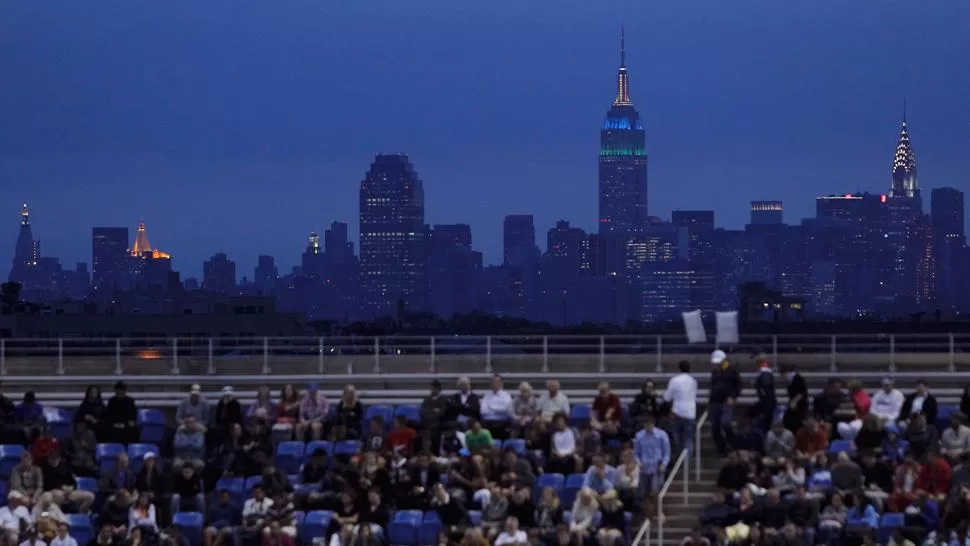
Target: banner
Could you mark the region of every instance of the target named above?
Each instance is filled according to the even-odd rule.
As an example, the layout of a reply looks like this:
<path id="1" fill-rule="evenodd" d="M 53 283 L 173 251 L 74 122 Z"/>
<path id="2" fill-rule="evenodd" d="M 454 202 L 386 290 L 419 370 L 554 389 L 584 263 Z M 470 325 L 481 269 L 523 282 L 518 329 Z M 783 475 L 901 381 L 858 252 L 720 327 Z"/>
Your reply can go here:
<path id="1" fill-rule="evenodd" d="M 707 337 L 704 325 L 702 319 L 702 313 L 700 309 L 695 311 L 685 312 L 682 313 L 683 320 L 688 343 L 692 344 L 703 343 L 707 342 Z"/>
<path id="2" fill-rule="evenodd" d="M 738 311 L 730 311 L 726 312 L 716 312 L 716 341 L 717 345 L 731 345 L 738 344 L 740 340 L 739 336 L 738 315 Z"/>

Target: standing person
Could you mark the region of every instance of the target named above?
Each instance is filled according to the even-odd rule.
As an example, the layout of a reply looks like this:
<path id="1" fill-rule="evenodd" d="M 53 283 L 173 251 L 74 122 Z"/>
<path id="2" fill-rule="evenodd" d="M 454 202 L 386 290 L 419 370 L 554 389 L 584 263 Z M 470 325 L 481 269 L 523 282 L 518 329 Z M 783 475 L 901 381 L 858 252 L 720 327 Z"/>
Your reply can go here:
<path id="1" fill-rule="evenodd" d="M 670 412 L 672 423 L 673 438 L 677 451 L 688 449 L 688 454 L 692 454 L 694 430 L 696 421 L 697 401 L 697 393 L 698 385 L 696 379 L 690 375 L 690 361 L 683 360 L 678 365 L 679 373 L 670 379 L 664 392 L 663 399 L 670 404 Z"/>
<path id="2" fill-rule="evenodd" d="M 752 421 L 766 434 L 770 430 L 777 404 L 774 373 L 767 355 L 762 353 L 757 356 L 757 361 L 759 368 L 759 373 L 754 382 L 757 397 L 757 401 L 751 412 Z"/>
<path id="3" fill-rule="evenodd" d="M 742 382 L 740 374 L 737 368 L 728 362 L 726 352 L 716 349 L 711 355 L 711 361 L 712 367 L 709 406 L 710 418 L 714 441 L 719 452 L 722 456 L 726 456 L 728 452 L 728 447 L 732 434 L 731 427 L 733 420 L 734 405 L 742 390 Z"/>

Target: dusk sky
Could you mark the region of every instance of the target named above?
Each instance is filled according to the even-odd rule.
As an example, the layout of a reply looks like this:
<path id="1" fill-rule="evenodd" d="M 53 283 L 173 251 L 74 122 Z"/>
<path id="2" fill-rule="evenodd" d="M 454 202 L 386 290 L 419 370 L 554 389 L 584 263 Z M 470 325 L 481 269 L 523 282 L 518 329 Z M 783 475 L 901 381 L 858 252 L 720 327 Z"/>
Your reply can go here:
<path id="1" fill-rule="evenodd" d="M 7 0 L 0 18 L 0 148 L 0 268 L 5 279 L 13 251 L 20 203 L 28 200 L 43 254 L 59 256 L 66 267 L 91 259 L 91 227 L 146 223 L 153 244 L 173 254 L 173 267 L 187 276 L 200 276 L 202 260 L 221 250 L 237 262 L 237 277 L 250 277 L 258 254 L 274 255 L 284 274 L 298 261 L 309 231 L 321 231 L 334 219 L 348 222 L 356 242 L 359 184 L 376 152 L 407 152 L 425 185 L 427 223 L 469 223 L 488 264 L 501 261 L 502 217 L 512 213 L 535 213 L 539 246 L 545 249 L 545 231 L 561 218 L 592 231 L 597 215 L 596 161 L 600 126 L 614 96 L 620 25 L 625 22 L 632 97 L 647 130 L 650 213 L 668 220 L 673 209 L 715 209 L 718 225 L 739 229 L 747 220 L 750 199 L 781 199 L 789 224 L 814 214 L 815 195 L 856 191 L 886 192 L 905 97 L 926 211 L 932 187 L 951 186 L 970 192 L 970 1 L 907 2 L 899 0 L 731 0 L 650 1 L 528 0 L 483 2 L 428 0 L 178 0 L 170 2 Z"/>

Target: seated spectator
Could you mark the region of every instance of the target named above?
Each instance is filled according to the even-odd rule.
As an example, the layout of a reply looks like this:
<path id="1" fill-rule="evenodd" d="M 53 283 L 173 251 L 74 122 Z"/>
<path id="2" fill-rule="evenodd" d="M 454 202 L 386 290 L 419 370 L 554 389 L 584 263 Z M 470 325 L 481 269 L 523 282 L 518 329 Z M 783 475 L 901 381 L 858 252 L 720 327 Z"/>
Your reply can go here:
<path id="1" fill-rule="evenodd" d="M 860 466 L 865 486 L 865 493 L 878 506 L 882 506 L 889 497 L 893 490 L 894 484 L 893 482 L 894 478 L 892 468 L 884 462 L 878 459 L 873 452 L 863 452 L 861 456 Z"/>
<path id="2" fill-rule="evenodd" d="M 22 501 L 27 507 L 31 507 L 39 500 L 40 496 L 44 491 L 43 474 L 41 468 L 35 465 L 31 454 L 25 451 L 20 458 L 20 463 L 12 469 L 10 480 L 10 490 L 15 491 L 23 495 Z"/>
<path id="3" fill-rule="evenodd" d="M 361 439 L 364 450 L 381 453 L 390 452 L 390 447 L 386 440 L 386 431 L 384 417 L 380 415 L 377 415 L 372 417 L 368 425 L 367 430 Z"/>
<path id="4" fill-rule="evenodd" d="M 511 436 L 517 438 L 521 438 L 525 436 L 524 431 L 529 430 L 532 426 L 538 414 L 538 402 L 532 387 L 528 382 L 522 382 L 519 386 L 517 394 L 514 398 L 512 406 L 512 419 Z"/>
<path id="5" fill-rule="evenodd" d="M 295 428 L 299 422 L 299 416 L 301 400 L 298 393 L 292 384 L 286 384 L 281 392 L 280 401 L 275 412 L 276 418 L 272 430 L 274 441 L 286 441 L 293 438 Z"/>
<path id="6" fill-rule="evenodd" d="M 181 420 L 182 424 L 176 430 L 173 442 L 174 462 L 174 467 L 180 467 L 187 463 L 194 464 L 198 470 L 204 466 L 205 450 L 205 440 L 206 428 L 196 420 L 195 415 L 187 415 Z"/>
<path id="7" fill-rule="evenodd" d="M 480 399 L 478 395 L 472 391 L 470 379 L 466 377 L 460 377 L 457 382 L 458 392 L 451 396 L 448 406 L 448 417 L 445 421 L 456 423 L 460 429 L 464 430 L 467 426 L 469 419 L 480 419 Z"/>
<path id="8" fill-rule="evenodd" d="M 816 538 L 816 544 L 822 544 L 828 546 L 834 546 L 838 544 L 844 529 L 846 528 L 848 520 L 848 510 L 844 503 L 842 493 L 836 492 L 832 494 L 829 504 L 821 511 L 819 516 L 818 531 Z"/>
<path id="9" fill-rule="evenodd" d="M 576 439 L 577 443 L 577 449 L 576 454 L 579 458 L 581 464 L 580 471 L 585 470 L 588 466 L 592 464 L 593 457 L 602 453 L 603 449 L 602 439 L 599 432 L 594 429 L 591 422 L 585 422 L 580 425 L 580 429 Z"/>
<path id="10" fill-rule="evenodd" d="M 505 439 L 511 421 L 513 400 L 510 394 L 504 390 L 501 376 L 495 374 L 491 380 L 491 390 L 483 395 L 480 400 L 480 420 L 484 428 L 488 429 L 492 436 L 501 439 Z"/>
<path id="11" fill-rule="evenodd" d="M 333 437 L 336 440 L 353 439 L 359 439 L 362 434 L 362 422 L 364 414 L 364 409 L 359 399 L 356 388 L 352 385 L 346 385 L 343 390 L 342 397 L 337 405 L 334 417 L 334 432 Z"/>
<path id="12" fill-rule="evenodd" d="M 262 486 L 257 484 L 253 489 L 251 493 L 252 496 L 245 501 L 242 513 L 242 524 L 241 533 L 244 539 L 248 538 L 251 540 L 256 537 L 261 537 L 266 526 L 269 520 L 270 511 L 273 505 L 273 501 L 267 497 Z"/>
<path id="13" fill-rule="evenodd" d="M 103 438 L 98 439 L 108 443 L 118 443 L 126 445 L 139 441 L 139 431 L 137 425 L 137 409 L 134 401 L 128 394 L 126 382 L 118 381 L 114 387 L 115 395 L 107 401 L 103 416 Z"/>
<path id="14" fill-rule="evenodd" d="M 417 434 L 415 430 L 408 425 L 407 418 L 403 416 L 396 416 L 393 421 L 391 430 L 387 435 L 388 451 L 399 451 L 408 456 L 412 453 L 417 439 Z"/>
<path id="15" fill-rule="evenodd" d="M 535 525 L 535 505 L 532 499 L 531 489 L 524 487 L 509 487 L 509 515 L 516 517 L 523 528 L 533 528 Z"/>
<path id="16" fill-rule="evenodd" d="M 465 444 L 467 449 L 473 453 L 478 453 L 489 450 L 493 447 L 494 442 L 493 437 L 490 431 L 482 426 L 481 422 L 475 419 L 470 419 L 468 422 L 469 429 L 465 432 Z"/>
<path id="17" fill-rule="evenodd" d="M 63 454 L 67 459 L 72 471 L 78 476 L 93 477 L 97 475 L 98 469 L 96 458 L 96 450 L 97 440 L 95 432 L 90 428 L 86 420 L 79 420 L 74 423 L 73 435 L 65 444 L 62 450 Z"/>
<path id="18" fill-rule="evenodd" d="M 862 479 L 862 471 L 858 464 L 852 461 L 847 452 L 840 452 L 835 463 L 831 469 L 831 476 L 832 486 L 836 489 L 843 492 L 859 490 L 863 486 Z"/>
<path id="19" fill-rule="evenodd" d="M 34 391 L 27 391 L 24 395 L 21 403 L 17 405 L 14 413 L 16 422 L 23 432 L 29 443 L 32 443 L 42 432 L 46 426 L 46 422 L 43 405 L 38 402 Z"/>
<path id="20" fill-rule="evenodd" d="M 384 459 L 374 452 L 366 452 L 358 460 L 358 467 L 357 471 L 359 487 L 364 490 L 375 488 L 381 490 L 389 486 L 390 482 Z"/>
<path id="21" fill-rule="evenodd" d="M 349 525 L 354 526 L 358 524 L 360 515 L 359 504 L 354 491 L 348 488 L 340 493 L 340 502 L 333 516 L 335 524 L 339 526 Z"/>
<path id="22" fill-rule="evenodd" d="M 272 521 L 265 529 L 261 542 L 261 546 L 294 546 L 293 537 L 296 532 L 288 532 L 287 526 L 283 525 L 278 521 Z"/>
<path id="23" fill-rule="evenodd" d="M 767 537 L 774 537 L 781 529 L 785 524 L 787 520 L 787 506 L 782 502 L 780 490 L 775 489 L 769 489 L 762 499 L 760 510 L 759 522 Z"/>
<path id="24" fill-rule="evenodd" d="M 593 463 L 587 471 L 583 483 L 583 487 L 590 490 L 596 494 L 598 499 L 602 500 L 603 496 L 613 491 L 616 478 L 616 469 L 606 463 L 605 455 L 599 454 L 593 457 Z"/>
<path id="25" fill-rule="evenodd" d="M 902 461 L 905 454 L 908 449 L 908 444 L 900 439 L 897 431 L 888 428 L 885 432 L 882 446 L 880 450 L 883 457 L 892 462 L 896 463 Z"/>
<path id="26" fill-rule="evenodd" d="M 75 425 L 78 423 L 84 423 L 85 430 L 96 431 L 100 430 L 105 409 L 105 404 L 102 398 L 101 389 L 95 385 L 91 385 L 87 387 L 84 398 L 75 411 L 74 416 Z"/>
<path id="27" fill-rule="evenodd" d="M 442 529 L 452 537 L 461 536 L 468 523 L 468 515 L 465 507 L 450 495 L 441 483 L 435 483 L 433 486 L 430 503 L 430 509 L 436 512 L 442 524 Z"/>
<path id="28" fill-rule="evenodd" d="M 519 521 L 514 517 L 507 517 L 504 523 L 504 529 L 498 535 L 494 542 L 494 546 L 527 546 L 528 542 L 528 537 L 525 531 L 519 528 Z"/>
<path id="29" fill-rule="evenodd" d="M 246 419 L 250 422 L 257 420 L 267 423 L 276 423 L 276 417 L 277 405 L 273 402 L 270 389 L 266 386 L 261 386 L 257 392 L 256 400 L 246 411 Z"/>
<path id="30" fill-rule="evenodd" d="M 67 522 L 59 522 L 56 531 L 56 536 L 49 542 L 50 546 L 78 546 L 77 540 L 69 534 L 69 526 Z"/>
<path id="31" fill-rule="evenodd" d="M 852 494 L 852 504 L 849 509 L 847 515 L 848 524 L 846 529 L 849 533 L 857 535 L 866 535 L 878 528 L 880 516 L 874 505 L 868 499 L 865 495 L 857 494 Z"/>
<path id="32" fill-rule="evenodd" d="M 862 421 L 862 425 L 855 437 L 853 443 L 856 452 L 865 451 L 880 451 L 884 438 L 884 430 L 880 422 L 880 418 L 874 414 L 868 414 Z"/>
<path id="33" fill-rule="evenodd" d="M 741 451 L 746 458 L 757 461 L 761 459 L 764 452 L 765 437 L 763 433 L 752 425 L 752 420 L 747 415 L 740 417 L 738 428 L 732 436 L 732 442 L 734 449 Z"/>
<path id="34" fill-rule="evenodd" d="M 803 487 L 797 487 L 793 498 L 791 498 L 787 506 L 787 517 L 789 522 L 800 528 L 804 529 L 806 541 L 806 544 L 814 545 L 815 530 L 818 523 L 818 504 L 808 496 L 806 489 Z"/>
<path id="35" fill-rule="evenodd" d="M 46 459 L 51 453 L 62 450 L 60 443 L 49 431 L 45 429 L 39 432 L 36 436 L 29 449 L 36 463 L 38 464 Z"/>
<path id="36" fill-rule="evenodd" d="M 341 525 L 338 532 L 333 532 L 327 546 L 355 546 L 356 536 L 354 529 L 354 525 L 351 524 Z"/>
<path id="37" fill-rule="evenodd" d="M 554 419 L 549 444 L 550 453 L 547 458 L 546 471 L 550 473 L 558 473 L 566 475 L 576 472 L 582 471 L 583 462 L 577 451 L 577 438 L 575 433 L 567 424 L 565 414 L 560 414 Z M 466 433 L 466 445 L 469 438 Z"/>
<path id="38" fill-rule="evenodd" d="M 903 463 L 896 468 L 894 483 L 894 489 L 890 496 L 889 503 L 890 510 L 894 512 L 901 512 L 918 497 L 918 492 L 917 483 L 921 471 L 920 467 L 912 453 L 907 453 Z"/>
<path id="39" fill-rule="evenodd" d="M 737 508 L 728 503 L 725 494 L 719 490 L 712 493 L 711 501 L 705 505 L 699 517 L 699 523 L 703 526 L 721 528 L 737 520 Z"/>
<path id="40" fill-rule="evenodd" d="M 815 397 L 813 401 L 813 409 L 819 420 L 825 423 L 834 425 L 837 413 L 847 398 L 840 380 L 835 378 L 830 378 L 824 390 Z"/>
<path id="41" fill-rule="evenodd" d="M 593 535 L 595 518 L 599 509 L 599 504 L 597 501 L 597 495 L 591 489 L 583 488 L 578 493 L 572 509 L 572 520 L 569 526 L 570 533 L 573 534 L 576 540 L 585 541 Z"/>
<path id="42" fill-rule="evenodd" d="M 118 456 L 112 469 L 103 471 L 100 475 L 98 486 L 98 490 L 103 496 L 108 496 L 119 490 L 133 490 L 135 485 L 135 477 L 131 469 L 128 455 L 123 451 Z"/>
<path id="43" fill-rule="evenodd" d="M 856 380 L 851 380 L 848 385 L 850 396 L 854 410 L 859 419 L 860 419 L 868 415 L 871 409 L 871 398 L 868 393 L 864 390 L 860 381 Z"/>
<path id="44" fill-rule="evenodd" d="M 167 489 L 167 484 L 169 479 L 161 469 L 159 460 L 153 452 L 148 452 L 143 455 L 143 461 L 142 466 L 134 480 L 134 490 L 141 494 L 151 494 L 153 501 L 157 501 L 161 500 Z"/>
<path id="45" fill-rule="evenodd" d="M 75 477 L 71 469 L 59 452 L 54 452 L 41 464 L 44 486 L 45 490 L 49 492 L 55 505 L 62 506 L 68 503 L 74 506 L 79 513 L 87 513 L 95 499 L 94 492 L 78 490 Z"/>
<path id="46" fill-rule="evenodd" d="M 263 532 L 264 539 L 267 534 L 280 533 L 290 538 L 297 537 L 297 530 L 295 518 L 295 508 L 289 496 L 277 495 L 273 499 L 273 504 L 267 516 L 268 521 L 268 525 L 264 527 Z"/>
<path id="47" fill-rule="evenodd" d="M 325 423 L 329 415 L 330 409 L 329 401 L 319 390 L 317 384 L 312 383 L 307 386 L 307 392 L 300 401 L 299 410 L 299 420 L 296 426 L 295 433 L 297 441 L 304 441 L 309 435 L 309 440 L 317 441 L 323 439 L 325 431 Z"/>
<path id="48" fill-rule="evenodd" d="M 483 496 L 482 500 L 481 521 L 481 526 L 486 537 L 492 541 L 499 532 L 508 519 L 508 510 L 510 502 L 505 491 L 496 484 L 492 484 L 488 489 L 488 495 Z"/>
<path id="49" fill-rule="evenodd" d="M 449 492 L 454 496 L 458 496 L 467 499 L 479 495 L 479 491 L 485 490 L 488 477 L 482 456 L 476 456 L 472 457 L 467 450 L 462 450 L 461 456 L 457 463 L 451 466 L 448 476 Z M 422 497 L 411 498 L 413 503 L 427 498 L 423 496 L 429 489 L 427 485 L 419 485 L 421 477 L 413 473 L 408 479 L 408 484 L 416 484 L 417 488 L 412 495 L 421 493 Z M 419 455 L 418 464 L 424 466 L 425 457 Z M 432 466 L 428 471 L 432 476 L 437 472 Z"/>
<path id="50" fill-rule="evenodd" d="M 101 509 L 99 520 L 102 526 L 106 525 L 110 527 L 112 534 L 122 537 L 127 534 L 129 518 L 129 509 L 132 503 L 128 491 L 122 489 L 114 493 Z"/>
<path id="51" fill-rule="evenodd" d="M 527 487 L 531 489 L 535 486 L 536 478 L 531 465 L 525 458 L 519 457 L 513 448 L 507 446 L 502 453 L 502 459 L 498 466 L 500 481 L 504 483 L 508 483 L 513 487 Z"/>
<path id="52" fill-rule="evenodd" d="M 22 493 L 12 489 L 7 496 L 7 501 L 6 505 L 0 508 L 0 526 L 6 537 L 6 544 L 15 544 L 19 542 L 18 538 L 20 534 L 33 524 L 33 518 L 30 510 L 27 506 L 27 497 Z"/>
<path id="53" fill-rule="evenodd" d="M 415 448 L 420 451 L 432 451 L 440 442 L 440 432 L 449 417 L 449 398 L 442 395 L 442 385 L 440 381 L 432 380 L 429 395 L 423 399 L 419 410 L 420 422 L 422 426 L 422 445 Z"/>
<path id="54" fill-rule="evenodd" d="M 720 470 L 716 484 L 720 488 L 727 491 L 737 491 L 743 488 L 749 483 L 751 475 L 751 468 L 746 461 L 742 459 L 737 451 L 730 451 L 728 455 L 726 464 Z"/>
<path id="55" fill-rule="evenodd" d="M 783 495 L 787 495 L 794 492 L 797 488 L 804 487 L 806 482 L 805 467 L 798 465 L 792 460 L 788 459 L 785 463 L 782 471 L 772 476 L 772 482 L 773 488 Z"/>
<path id="56" fill-rule="evenodd" d="M 898 419 L 896 423 L 900 431 L 905 430 L 909 420 L 916 414 L 923 414 L 928 423 L 935 423 L 938 415 L 938 406 L 936 398 L 929 390 L 925 381 L 919 380 L 915 391 L 906 396 Z"/>
<path id="57" fill-rule="evenodd" d="M 131 531 L 139 527 L 143 533 L 147 530 L 153 534 L 158 532 L 158 526 L 156 516 L 156 510 L 151 501 L 151 498 L 147 493 L 139 494 L 137 499 L 129 510 L 128 527 Z"/>
<path id="58" fill-rule="evenodd" d="M 178 430 L 189 429 L 194 431 L 197 430 L 205 433 L 210 418 L 208 401 L 202 396 L 200 384 L 193 384 L 190 389 L 188 396 L 179 404 L 176 410 L 176 425 Z"/>
<path id="59" fill-rule="evenodd" d="M 710 540 L 706 537 L 702 535 L 700 527 L 693 527 L 690 534 L 681 541 L 680 546 L 711 546 Z"/>
<path id="60" fill-rule="evenodd" d="M 224 386 L 221 391 L 221 397 L 216 406 L 212 421 L 214 427 L 213 434 L 213 439 L 216 443 L 222 441 L 228 434 L 229 429 L 233 426 L 238 425 L 242 425 L 244 421 L 242 408 L 238 400 L 234 395 L 234 390 L 232 386 Z"/>
<path id="61" fill-rule="evenodd" d="M 632 449 L 625 449 L 621 452 L 620 459 L 620 464 L 616 468 L 614 487 L 624 505 L 631 508 L 637 504 L 637 500 L 640 495 L 640 479 L 643 472 L 640 463 L 638 462 Z"/>
<path id="62" fill-rule="evenodd" d="M 560 389 L 560 383 L 554 379 L 547 381 L 547 391 L 540 396 L 537 402 L 537 410 L 541 419 L 548 423 L 552 423 L 557 415 L 561 414 L 566 415 L 570 415 L 571 407 L 568 398 Z"/>
<path id="63" fill-rule="evenodd" d="M 242 512 L 232 500 L 230 490 L 221 487 L 217 493 L 216 501 L 210 504 L 206 513 L 207 518 L 203 536 L 203 546 L 221 546 L 226 542 L 233 542 L 232 537 L 234 530 L 242 524 Z"/>
<path id="64" fill-rule="evenodd" d="M 377 538 L 380 542 L 384 540 L 384 529 L 390 521 L 390 512 L 387 507 L 382 501 L 381 489 L 372 486 L 367 492 L 365 505 L 360 509 L 359 526 L 370 528 L 370 535 Z"/>
<path id="65" fill-rule="evenodd" d="M 24 540 L 20 544 L 19 546 L 47 546 L 47 545 L 40 536 L 36 528 L 34 527 L 29 527 L 23 535 Z"/>
<path id="66" fill-rule="evenodd" d="M 609 492 L 601 497 L 600 508 L 601 519 L 598 530 L 596 534 L 597 541 L 600 546 L 612 546 L 616 541 L 625 535 L 626 523 L 623 502 L 619 499 L 615 490 Z"/>
<path id="67" fill-rule="evenodd" d="M 202 490 L 201 477 L 192 463 L 187 462 L 180 465 L 178 473 L 172 478 L 172 496 L 170 502 L 170 514 L 175 514 L 184 511 L 202 511 L 205 505 Z"/>
<path id="68" fill-rule="evenodd" d="M 882 380 L 882 389 L 874 394 L 871 400 L 871 412 L 879 421 L 882 426 L 894 425 L 899 418 L 905 401 L 905 398 L 901 392 L 894 388 L 892 379 L 887 377 Z"/>
<path id="69" fill-rule="evenodd" d="M 622 408 L 619 397 L 612 392 L 608 383 L 602 381 L 598 388 L 598 394 L 592 403 L 590 424 L 591 428 L 599 434 L 603 443 L 615 440 L 622 439 Z"/>
<path id="70" fill-rule="evenodd" d="M 262 487 L 267 497 L 273 499 L 275 505 L 280 505 L 284 500 L 287 504 L 292 501 L 292 495 L 293 489 L 286 474 L 285 474 L 273 465 L 269 464 L 262 469 Z"/>
<path id="71" fill-rule="evenodd" d="M 922 458 L 928 451 L 937 449 L 939 441 L 938 435 L 935 427 L 931 424 L 927 423 L 925 416 L 918 414 L 910 420 L 905 433 L 904 438 L 909 444 L 909 450 L 918 458 Z"/>
<path id="72" fill-rule="evenodd" d="M 762 460 L 762 464 L 770 469 L 783 467 L 788 460 L 792 458 L 795 453 L 795 436 L 791 431 L 785 428 L 780 420 L 776 420 L 765 437 L 764 450 L 765 455 Z"/>
<path id="73" fill-rule="evenodd" d="M 637 429 L 641 428 L 647 416 L 651 415 L 658 421 L 666 415 L 667 405 L 663 398 L 662 394 L 657 392 L 653 381 L 647 380 L 641 385 L 641 390 L 635 397 L 629 407 L 629 414 L 632 421 L 632 425 Z"/>
<path id="74" fill-rule="evenodd" d="M 949 461 L 957 461 L 966 453 L 970 450 L 970 427 L 965 426 L 964 422 L 966 418 L 960 414 L 954 414 L 951 418 L 949 427 L 942 432 L 940 439 L 940 444 L 941 452 Z"/>
<path id="75" fill-rule="evenodd" d="M 796 457 L 801 462 L 813 460 L 825 452 L 828 446 L 828 434 L 815 417 L 810 415 L 806 420 L 804 425 L 799 429 L 795 435 L 795 443 Z"/>
<path id="76" fill-rule="evenodd" d="M 950 466 L 945 459 L 935 452 L 929 452 L 925 463 L 921 467 L 916 482 L 916 488 L 937 501 L 944 501 L 950 489 L 952 481 L 952 471 Z"/>
<path id="77" fill-rule="evenodd" d="M 417 506 L 425 507 L 430 500 L 435 486 L 440 483 L 440 475 L 439 471 L 433 462 L 429 454 L 424 452 L 418 455 L 416 464 L 410 470 L 410 476 L 409 481 L 412 486 L 412 490 L 410 494 L 410 502 Z M 469 462 L 476 468 L 481 469 L 482 465 L 480 458 L 472 458 Z M 484 478 L 480 483 L 484 486 Z"/>
<path id="78" fill-rule="evenodd" d="M 739 521 L 750 526 L 758 524 L 762 516 L 762 505 L 756 501 L 750 487 L 743 487 L 738 493 L 738 509 Z"/>
<path id="79" fill-rule="evenodd" d="M 564 513 L 558 493 L 551 487 L 546 487 L 541 492 L 539 502 L 536 508 L 535 519 L 540 536 L 548 536 L 554 533 L 564 520 Z"/>

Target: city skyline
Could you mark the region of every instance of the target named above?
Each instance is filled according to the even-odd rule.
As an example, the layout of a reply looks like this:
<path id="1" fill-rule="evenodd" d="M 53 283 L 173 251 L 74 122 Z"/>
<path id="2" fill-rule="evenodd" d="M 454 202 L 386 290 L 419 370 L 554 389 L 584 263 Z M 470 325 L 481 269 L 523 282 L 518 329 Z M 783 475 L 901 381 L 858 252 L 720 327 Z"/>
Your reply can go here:
<path id="1" fill-rule="evenodd" d="M 650 214 L 667 220 L 674 209 L 715 209 L 718 226 L 740 227 L 747 221 L 749 200 L 784 200 L 787 222 L 811 216 L 816 195 L 861 191 L 889 193 L 889 171 L 904 98 L 908 99 L 910 127 L 920 160 L 920 177 L 924 198 L 934 188 L 946 186 L 967 190 L 968 167 L 957 149 L 966 147 L 967 135 L 961 131 L 970 121 L 966 102 L 934 102 L 941 79 L 961 90 L 965 74 L 944 70 L 944 60 L 929 66 L 905 63 L 908 71 L 920 75 L 863 95 L 866 85 L 824 108 L 806 109 L 806 94 L 791 90 L 784 136 L 793 143 L 784 153 L 767 145 L 756 154 L 742 148 L 763 144 L 773 124 L 764 122 L 778 107 L 769 100 L 754 100 L 766 90 L 725 80 L 716 70 L 693 82 L 718 82 L 721 102 L 736 102 L 745 90 L 750 124 L 737 123 L 718 101 L 695 102 L 689 115 L 675 100 L 658 100 L 682 67 L 671 65 L 679 53 L 658 47 L 671 38 L 655 20 L 625 17 L 633 99 L 644 119 L 650 163 Z M 242 223 L 255 209 L 249 194 L 265 192 L 252 178 L 233 191 L 222 181 L 196 191 L 143 183 L 160 175 L 145 164 L 131 163 L 133 154 L 113 153 L 87 170 L 108 178 L 133 180 L 123 196 L 115 197 L 107 185 L 94 192 L 109 210 L 64 211 L 64 195 L 83 204 L 78 187 L 62 192 L 69 177 L 62 159 L 43 167 L 24 165 L 28 146 L 6 137 L 0 144 L 0 176 L 16 189 L 19 179 L 27 186 L 7 194 L 14 203 L 29 201 L 34 218 L 34 237 L 44 242 L 44 255 L 59 255 L 65 268 L 77 261 L 90 262 L 90 227 L 147 223 L 154 241 L 174 255 L 174 267 L 189 276 L 199 276 L 202 261 L 222 250 L 238 263 L 239 277 L 250 276 L 259 253 L 276 256 L 282 272 L 295 263 L 309 231 L 321 232 L 333 219 L 348 222 L 356 242 L 357 187 L 383 136 L 377 134 L 373 146 L 358 137 L 343 165 L 317 170 L 304 165 L 294 177 L 291 158 L 260 158 L 258 173 L 283 192 L 304 195 L 312 179 L 329 181 L 317 189 L 327 194 L 317 211 L 296 205 L 256 226 Z M 406 151 L 425 184 L 428 224 L 468 222 L 487 263 L 501 263 L 502 220 L 507 214 L 534 214 L 538 239 L 560 219 L 595 233 L 595 126 L 613 92 L 619 20 L 599 15 L 582 31 L 589 44 L 577 69 L 586 76 L 515 80 L 503 86 L 528 100 L 552 83 L 558 94 L 559 119 L 544 115 L 548 106 L 531 101 L 544 124 L 525 124 L 530 139 L 561 131 L 570 142 L 540 139 L 552 152 L 518 145 L 516 136 L 505 150 L 481 148 L 491 164 L 472 163 L 495 180 L 495 193 L 467 181 L 486 174 L 459 174 L 457 167 L 443 168 L 475 157 L 448 145 L 428 148 L 428 141 L 450 134 L 435 122 L 415 136 L 414 146 L 404 141 L 383 151 Z M 909 61 L 943 47 L 951 53 L 967 49 L 967 40 L 948 32 L 941 13 L 953 18 L 965 7 L 953 3 L 912 12 L 895 5 L 885 10 L 937 22 L 936 40 L 915 40 Z M 3 109 L 11 130 L 24 129 L 25 143 L 41 141 L 37 125 Z M 232 173 L 203 163 L 196 172 L 173 174 L 176 180 L 224 179 Z M 899 51 L 876 31 L 873 44 L 886 47 L 885 56 L 857 62 L 866 75 Z M 17 225 L 0 221 L 0 259 L 11 256 Z M 702 178 L 683 173 L 691 159 L 682 147 L 686 136 L 698 142 L 691 152 L 709 173 Z M 719 147 L 702 137 L 719 133 L 719 125 L 732 125 L 741 142 Z M 765 156 L 745 168 L 721 172 L 717 167 L 732 157 Z M 829 141 L 821 144 L 809 137 L 821 122 L 834 122 Z M 832 30 L 840 37 L 858 23 L 858 7 L 849 9 L 849 23 Z M 813 60 L 825 59 L 846 78 L 844 61 L 830 52 Z M 397 110 L 416 103 L 414 93 L 403 89 Z M 477 99 L 475 107 L 495 109 L 497 96 Z M 739 32 L 739 20 L 724 14 L 727 33 Z M 669 7 L 659 9 L 659 22 L 682 13 Z M 723 191 L 724 177 L 740 180 L 728 196 Z M 767 70 L 774 60 L 756 57 L 754 66 Z M 512 186 L 520 190 L 512 199 L 495 200 Z M 577 18 L 586 11 L 564 9 L 563 19 Z M 580 93 L 571 93 L 558 82 L 575 81 Z M 777 81 L 791 83 L 795 71 L 783 72 Z M 813 28 L 797 26 L 793 31 L 811 37 Z M 515 75 L 520 67 L 502 65 L 503 74 Z M 293 198 L 265 195 L 267 204 Z M 544 55 L 547 62 L 562 68 L 563 60 Z M 814 173 L 817 184 L 805 185 L 806 173 Z M 564 189 L 551 199 L 543 197 L 559 185 Z M 773 8 L 761 17 L 785 16 Z M 595 90 L 595 99 L 575 100 Z M 585 126 L 585 130 L 564 130 L 574 124 Z M 781 178 L 795 183 L 779 185 L 772 181 Z M 663 117 L 675 111 L 680 119 Z M 532 158 L 521 163 L 527 149 Z M 827 20 L 816 14 L 814 24 Z M 66 131 L 76 134 L 83 124 Z M 547 77 L 541 66 L 532 69 Z M 519 127 L 525 119 L 509 121 Z M 843 138 L 855 139 L 849 148 Z M 172 172 L 162 164 L 159 173 Z"/>

